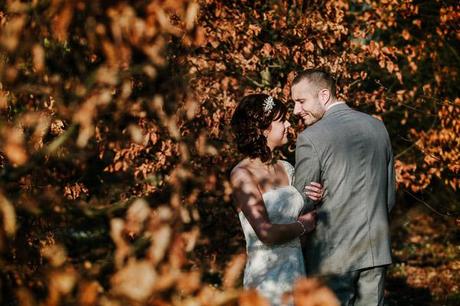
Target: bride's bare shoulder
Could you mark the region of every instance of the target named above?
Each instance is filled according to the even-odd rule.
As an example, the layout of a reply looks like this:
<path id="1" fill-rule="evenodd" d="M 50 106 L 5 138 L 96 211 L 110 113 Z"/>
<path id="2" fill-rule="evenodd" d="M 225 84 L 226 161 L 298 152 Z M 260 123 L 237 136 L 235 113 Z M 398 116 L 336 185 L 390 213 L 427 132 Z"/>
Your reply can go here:
<path id="1" fill-rule="evenodd" d="M 250 163 L 248 159 L 243 159 L 231 170 L 230 175 L 231 180 L 239 179 L 240 178 L 245 177 L 252 176 L 251 170 Z"/>

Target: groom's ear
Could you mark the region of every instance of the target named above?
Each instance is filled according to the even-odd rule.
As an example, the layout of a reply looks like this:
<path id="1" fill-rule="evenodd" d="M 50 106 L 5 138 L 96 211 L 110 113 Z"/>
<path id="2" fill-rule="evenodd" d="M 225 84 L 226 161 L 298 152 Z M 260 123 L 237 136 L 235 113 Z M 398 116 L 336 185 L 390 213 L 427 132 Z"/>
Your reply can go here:
<path id="1" fill-rule="evenodd" d="M 331 94 L 329 90 L 327 89 L 321 89 L 318 94 L 318 96 L 321 102 L 324 104 L 328 103 L 331 97 Z"/>

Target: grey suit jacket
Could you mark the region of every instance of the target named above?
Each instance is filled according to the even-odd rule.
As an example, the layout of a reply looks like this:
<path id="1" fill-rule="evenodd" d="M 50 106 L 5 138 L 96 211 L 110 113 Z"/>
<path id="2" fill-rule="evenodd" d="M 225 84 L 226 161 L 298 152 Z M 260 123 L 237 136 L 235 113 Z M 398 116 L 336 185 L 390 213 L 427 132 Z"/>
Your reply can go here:
<path id="1" fill-rule="evenodd" d="M 318 208 L 318 221 L 316 229 L 307 236 L 303 248 L 306 263 L 307 275 L 341 273 L 370 267 L 391 264 L 391 254 L 388 215 L 394 204 L 395 198 L 395 189 L 393 156 L 389 136 L 382 122 L 368 115 L 352 109 L 344 103 L 331 107 L 320 120 L 300 133 L 297 140 L 295 175 L 294 186 L 304 195 L 304 187 L 312 181 L 322 182 L 326 189 L 323 201 Z M 313 209 L 313 203 L 305 198 L 307 210 Z"/>

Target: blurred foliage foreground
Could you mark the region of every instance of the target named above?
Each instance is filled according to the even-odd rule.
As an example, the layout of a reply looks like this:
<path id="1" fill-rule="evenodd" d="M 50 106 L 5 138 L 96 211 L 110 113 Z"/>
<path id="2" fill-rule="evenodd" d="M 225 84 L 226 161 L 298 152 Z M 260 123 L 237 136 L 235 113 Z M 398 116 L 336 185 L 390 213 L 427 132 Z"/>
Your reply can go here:
<path id="1" fill-rule="evenodd" d="M 213 0 L 115 1 L 7 0 L 0 4 L 0 305 L 267 305 L 255 292 L 241 292 L 241 273 L 244 266 L 244 244 L 232 202 L 227 173 L 240 157 L 235 151 L 227 124 L 238 99 L 247 92 L 264 92 L 289 101 L 289 84 L 298 68 L 323 67 L 337 75 L 341 95 L 349 104 L 383 119 L 392 137 L 400 198 L 394 217 L 394 250 L 396 263 L 389 274 L 388 299 L 396 305 L 438 305 L 458 302 L 460 265 L 458 235 L 460 149 L 459 142 L 460 125 L 459 68 L 459 6 L 457 1 L 368 1 L 217 1 Z M 334 305 L 334 297 L 315 280 L 300 281 L 293 295 L 301 305 Z M 292 161 L 293 144 L 279 153 Z M 302 127 L 293 119 L 292 140 Z M 414 207 L 427 209 L 416 214 Z"/>

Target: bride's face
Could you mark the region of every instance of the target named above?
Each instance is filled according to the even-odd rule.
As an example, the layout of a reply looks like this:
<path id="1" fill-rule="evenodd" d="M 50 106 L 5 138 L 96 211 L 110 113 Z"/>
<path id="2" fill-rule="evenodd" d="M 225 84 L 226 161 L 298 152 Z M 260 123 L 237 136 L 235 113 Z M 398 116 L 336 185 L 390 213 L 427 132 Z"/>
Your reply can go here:
<path id="1" fill-rule="evenodd" d="M 267 130 L 266 136 L 267 140 L 267 144 L 271 150 L 272 149 L 281 146 L 287 143 L 288 141 L 287 135 L 288 133 L 288 128 L 290 127 L 290 123 L 282 118 L 272 122 L 270 126 Z"/>

